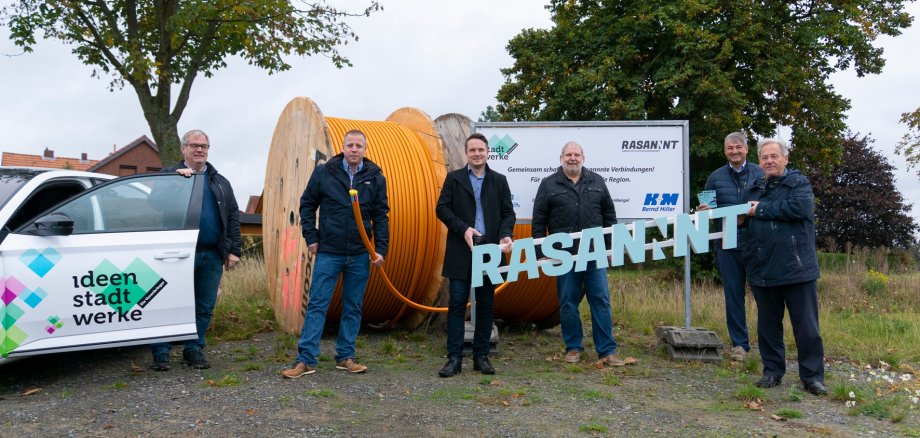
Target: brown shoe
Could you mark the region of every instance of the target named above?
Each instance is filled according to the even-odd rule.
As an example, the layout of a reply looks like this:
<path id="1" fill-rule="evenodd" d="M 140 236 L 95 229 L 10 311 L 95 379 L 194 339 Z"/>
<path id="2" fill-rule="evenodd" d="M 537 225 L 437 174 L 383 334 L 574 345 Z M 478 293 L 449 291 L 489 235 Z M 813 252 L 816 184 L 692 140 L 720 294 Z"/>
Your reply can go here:
<path id="1" fill-rule="evenodd" d="M 312 367 L 300 362 L 298 362 L 293 368 L 281 371 L 281 375 L 286 378 L 292 379 L 301 377 L 301 376 L 315 373 L 316 369 L 315 367 Z"/>
<path id="2" fill-rule="evenodd" d="M 734 362 L 742 362 L 746 359 L 748 352 L 741 346 L 735 346 L 729 351 L 730 356 L 730 360 Z"/>
<path id="3" fill-rule="evenodd" d="M 601 359 L 601 363 L 602 362 L 606 363 L 606 365 L 616 367 L 621 367 L 626 365 L 626 362 L 620 358 L 618 354 L 613 354 Z"/>
<path id="4" fill-rule="evenodd" d="M 356 363 L 353 359 L 349 358 L 344 361 L 337 363 L 336 368 L 341 370 L 345 370 L 351 373 L 363 373 L 367 371 L 368 367 L 364 365 Z"/>
<path id="5" fill-rule="evenodd" d="M 576 363 L 580 362 L 581 358 L 581 352 L 577 350 L 571 350 L 566 353 L 565 359 L 564 357 L 565 362 L 570 363 Z"/>

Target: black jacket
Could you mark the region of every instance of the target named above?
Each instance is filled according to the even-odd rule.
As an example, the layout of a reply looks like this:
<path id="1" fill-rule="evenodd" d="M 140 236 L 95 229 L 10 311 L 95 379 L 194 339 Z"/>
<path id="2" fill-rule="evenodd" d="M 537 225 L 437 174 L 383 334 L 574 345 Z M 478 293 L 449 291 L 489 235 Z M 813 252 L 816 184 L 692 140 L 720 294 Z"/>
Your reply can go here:
<path id="1" fill-rule="evenodd" d="M 748 229 L 744 257 L 749 283 L 753 286 L 770 287 L 816 280 L 820 276 L 815 247 L 814 198 L 810 182 L 800 171 L 788 169 L 786 175 L 766 179 L 760 177 L 749 190 L 748 196 L 751 201 L 760 201 L 753 216 L 745 219 Z"/>
<path id="2" fill-rule="evenodd" d="M 463 237 L 468 228 L 473 227 L 476 213 L 476 207 L 472 184 L 469 179 L 468 166 L 451 172 L 447 175 L 436 206 L 437 217 L 446 225 L 448 232 L 442 275 L 452 279 L 469 280 L 471 276 L 472 262 L 472 252 Z M 510 189 L 505 176 L 492 170 L 487 165 L 480 195 L 486 230 L 486 243 L 498 244 L 503 237 L 512 237 L 516 218 L 513 208 Z"/>
<path id="3" fill-rule="evenodd" d="M 227 260 L 229 254 L 241 257 L 241 240 L 239 216 L 239 208 L 231 185 L 227 179 L 221 175 L 211 163 L 207 161 L 206 170 L 209 187 L 217 201 L 222 228 L 222 237 L 218 246 L 223 261 Z M 174 166 L 162 169 L 161 173 L 174 173 L 181 168 L 188 168 L 183 161 Z"/>
<path id="4" fill-rule="evenodd" d="M 540 183 L 534 203 L 532 218 L 532 237 L 543 238 L 549 234 L 578 232 L 588 228 L 599 227 L 608 227 L 616 224 L 616 216 L 615 207 L 606 184 L 601 176 L 583 167 L 578 191 L 559 166 L 558 170 Z M 577 252 L 577 241 L 568 251 L 573 253 Z M 542 257 L 542 250 L 538 249 L 538 256 Z M 609 247 L 609 234 L 605 238 Z"/>
<path id="5" fill-rule="evenodd" d="M 764 175 L 762 168 L 755 164 L 748 162 L 742 172 L 735 172 L 731 165 L 727 164 L 715 170 L 707 179 L 704 190 L 714 190 L 716 194 L 716 201 L 717 207 L 726 207 L 741 204 L 748 201 L 748 189 L 753 186 L 755 181 Z M 739 225 L 738 234 L 738 246 L 730 250 L 741 251 L 746 241 L 746 234 L 744 225 Z M 722 231 L 722 219 L 716 219 L 713 231 Z M 713 243 L 720 247 L 721 243 Z"/>
<path id="6" fill-rule="evenodd" d="M 324 164 L 317 166 L 310 178 L 301 198 L 300 209 L 302 234 L 308 246 L 318 242 L 318 252 L 353 255 L 367 252 L 361 240 L 352 209 L 349 191 L 352 187 L 357 190 L 363 224 L 369 239 L 373 239 L 376 252 L 385 257 L 388 249 L 389 233 L 387 215 L 389 211 L 386 181 L 381 169 L 373 162 L 365 158 L 363 162 L 363 167 L 350 183 L 348 174 L 343 167 L 343 154 L 339 153 Z M 319 209 L 319 226 L 316 225 L 316 215 Z"/>

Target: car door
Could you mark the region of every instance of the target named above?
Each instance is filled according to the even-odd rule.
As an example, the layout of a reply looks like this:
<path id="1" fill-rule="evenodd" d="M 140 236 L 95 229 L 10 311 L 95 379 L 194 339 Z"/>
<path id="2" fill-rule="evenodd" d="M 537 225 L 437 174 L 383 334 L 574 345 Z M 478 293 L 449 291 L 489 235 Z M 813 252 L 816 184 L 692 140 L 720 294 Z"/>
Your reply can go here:
<path id="1" fill-rule="evenodd" d="M 13 231 L 0 244 L 3 275 L 0 342 L 0 356 L 4 357 L 196 338 L 193 273 L 204 174 L 186 178 L 177 174 L 147 174 L 117 179 L 90 189 L 54 207 Z"/>

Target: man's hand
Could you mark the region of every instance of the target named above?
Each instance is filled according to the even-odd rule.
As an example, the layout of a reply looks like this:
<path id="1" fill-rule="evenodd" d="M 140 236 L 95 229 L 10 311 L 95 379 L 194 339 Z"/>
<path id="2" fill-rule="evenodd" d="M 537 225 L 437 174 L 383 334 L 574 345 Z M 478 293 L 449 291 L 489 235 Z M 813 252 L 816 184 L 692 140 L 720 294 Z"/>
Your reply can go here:
<path id="1" fill-rule="evenodd" d="M 375 259 L 372 260 L 371 263 L 376 266 L 379 267 L 384 263 L 384 257 L 379 254 L 380 253 L 375 253 Z"/>
<path id="2" fill-rule="evenodd" d="M 712 208 L 707 204 L 701 204 L 697 206 L 695 211 L 698 211 L 709 210 Z"/>
<path id="3" fill-rule="evenodd" d="M 511 253 L 513 241 L 512 241 L 511 237 L 505 237 L 501 239 L 500 244 L 505 246 L 506 247 L 502 248 L 502 252 L 509 254 Z"/>
<path id="4" fill-rule="evenodd" d="M 225 263 L 225 268 L 226 270 L 230 270 L 234 268 L 239 262 L 240 258 L 233 254 L 229 254 L 227 259 Z"/>
<path id="5" fill-rule="evenodd" d="M 308 249 L 311 255 L 316 255 L 318 248 L 318 243 L 316 243 L 308 245 Z"/>
<path id="6" fill-rule="evenodd" d="M 471 250 L 473 246 L 473 236 L 481 236 L 481 232 L 480 234 L 476 229 L 470 227 L 465 231 L 464 235 L 464 239 L 470 248 Z"/>
<path id="7" fill-rule="evenodd" d="M 750 201 L 750 208 L 747 213 L 748 216 L 755 216 L 756 214 L 756 210 L 759 203 L 759 201 Z"/>
<path id="8" fill-rule="evenodd" d="M 181 168 L 176 170 L 176 172 L 182 175 L 187 178 L 191 177 L 194 173 L 194 170 L 193 170 L 189 168 Z"/>

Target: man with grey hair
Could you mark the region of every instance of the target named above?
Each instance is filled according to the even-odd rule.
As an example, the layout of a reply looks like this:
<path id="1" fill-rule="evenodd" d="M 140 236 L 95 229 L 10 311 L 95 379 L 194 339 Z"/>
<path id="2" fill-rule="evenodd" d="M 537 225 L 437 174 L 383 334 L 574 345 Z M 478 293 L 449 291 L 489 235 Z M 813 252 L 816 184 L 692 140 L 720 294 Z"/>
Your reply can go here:
<path id="1" fill-rule="evenodd" d="M 759 387 L 770 388 L 780 385 L 786 370 L 783 324 L 784 314 L 788 311 L 798 354 L 799 377 L 805 390 L 816 395 L 824 395 L 828 392 L 824 384 L 824 350 L 819 328 L 818 298 L 816 280 L 821 277 L 816 254 L 815 235 L 814 196 L 809 180 L 800 171 L 787 168 L 789 149 L 783 140 L 768 138 L 758 142 L 758 158 L 764 173 L 748 191 L 750 206 L 747 216 L 747 245 L 743 251 L 748 277 L 758 308 L 758 343 L 763 366 L 763 377 L 755 384 Z"/>
<path id="2" fill-rule="evenodd" d="M 535 198 L 532 217 L 532 236 L 536 239 L 545 237 L 549 234 L 578 232 L 592 227 L 610 227 L 616 223 L 616 214 L 614 204 L 603 177 L 585 168 L 583 148 L 577 142 L 571 141 L 564 145 L 561 152 L 559 169 L 541 182 Z M 560 306 L 560 321 L 562 334 L 566 349 L 565 362 L 576 363 L 581 361 L 583 329 L 578 306 L 586 295 L 591 311 L 593 342 L 601 365 L 622 366 L 627 363 L 616 354 L 617 344 L 613 337 L 611 309 L 606 267 L 591 261 L 586 270 L 579 272 L 572 271 L 557 277 L 557 290 Z M 579 245 L 576 241 L 568 250 L 574 254 Z M 538 257 L 542 257 L 542 250 L 538 248 Z"/>
<path id="3" fill-rule="evenodd" d="M 714 242 L 714 256 L 716 266 L 720 273 L 724 292 L 726 324 L 731 342 L 730 359 L 739 362 L 745 359 L 750 346 L 746 319 L 745 298 L 745 288 L 746 274 L 743 257 L 743 250 L 746 240 L 746 231 L 742 217 L 738 220 L 737 247 L 732 249 L 721 249 L 721 241 Z M 747 162 L 748 148 L 747 137 L 743 131 L 729 133 L 725 138 L 723 151 L 728 160 L 727 164 L 715 170 L 707 179 L 704 189 L 714 191 L 717 207 L 725 207 L 746 203 L 747 189 L 753 185 L 754 181 L 763 176 L 763 171 L 758 165 Z M 719 232 L 722 228 L 722 219 L 716 219 L 715 230 Z M 710 209 L 709 205 L 702 204 L 696 209 L 701 210 Z"/>
<path id="4" fill-rule="evenodd" d="M 216 301 L 218 289 L 224 268 L 231 269 L 239 262 L 241 254 L 241 242 L 238 205 L 229 181 L 219 173 L 213 165 L 208 162 L 210 144 L 208 136 L 202 130 L 190 130 L 182 137 L 181 146 L 183 161 L 172 167 L 161 169 L 165 173 L 176 172 L 190 178 L 195 172 L 203 172 L 207 178 L 202 198 L 198 239 L 195 254 L 194 277 L 195 317 L 198 339 L 185 341 L 183 351 L 183 362 L 188 366 L 198 369 L 209 369 L 210 365 L 202 351 L 205 346 L 205 333 L 210 323 Z M 166 371 L 170 369 L 169 359 L 171 347 L 169 343 L 151 344 L 153 359 L 152 368 L 157 371 Z"/>

